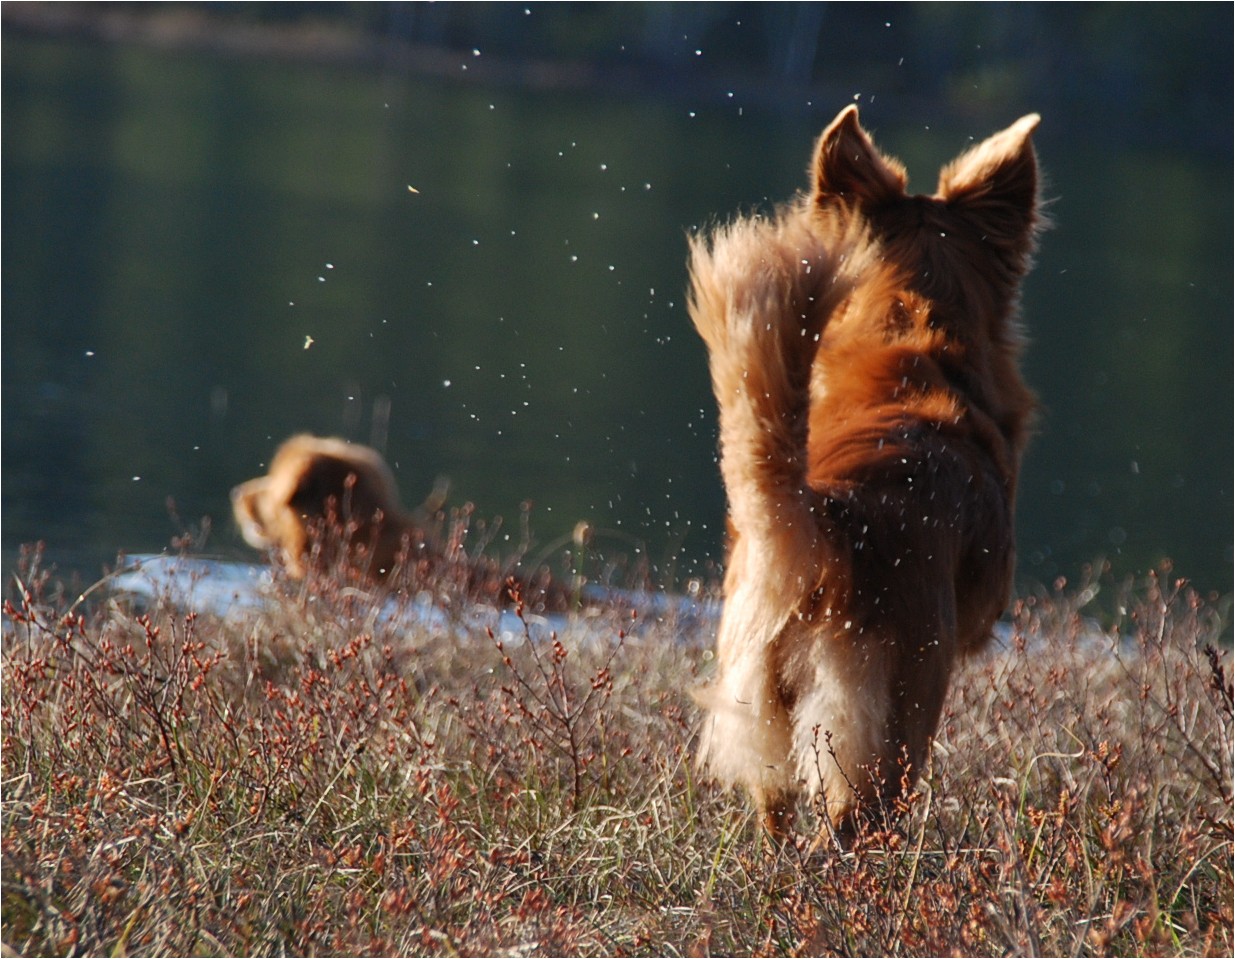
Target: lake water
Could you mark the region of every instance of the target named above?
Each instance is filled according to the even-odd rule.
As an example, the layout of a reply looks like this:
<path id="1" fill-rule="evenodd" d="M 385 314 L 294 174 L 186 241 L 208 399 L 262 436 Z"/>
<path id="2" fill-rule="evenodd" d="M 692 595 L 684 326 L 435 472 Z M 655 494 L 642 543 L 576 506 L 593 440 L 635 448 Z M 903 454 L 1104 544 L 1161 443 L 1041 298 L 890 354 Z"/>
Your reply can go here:
<path id="1" fill-rule="evenodd" d="M 18 544 L 42 538 L 59 565 L 92 576 L 120 550 L 157 552 L 185 525 L 213 518 L 210 553 L 252 558 L 229 522 L 228 489 L 262 470 L 279 439 L 299 430 L 342 435 L 383 448 L 410 504 L 448 475 L 454 502 L 471 501 L 517 539 L 525 506 L 537 550 L 559 550 L 579 519 L 595 524 L 600 553 L 643 557 L 663 583 L 711 573 L 721 557 L 724 499 L 715 460 L 715 414 L 703 350 L 684 313 L 685 233 L 694 226 L 796 191 L 814 136 L 846 101 L 796 102 L 776 110 L 721 93 L 700 98 L 463 85 L 386 70 L 235 59 L 6 34 L 3 43 L 3 552 L 9 572 Z M 1095 135 L 1080 109 L 1045 116 L 1037 141 L 1056 220 L 1025 290 L 1028 378 L 1043 397 L 1043 421 L 1025 462 L 1018 516 L 1022 589 L 1107 558 L 1118 575 L 1140 573 L 1167 555 L 1204 590 L 1232 589 L 1232 193 L 1229 109 L 1225 139 Z M 939 163 L 1033 107 L 1019 103 L 969 119 L 942 110 L 928 122 L 882 97 L 862 109 L 881 146 L 907 161 L 916 189 L 932 190 Z"/>

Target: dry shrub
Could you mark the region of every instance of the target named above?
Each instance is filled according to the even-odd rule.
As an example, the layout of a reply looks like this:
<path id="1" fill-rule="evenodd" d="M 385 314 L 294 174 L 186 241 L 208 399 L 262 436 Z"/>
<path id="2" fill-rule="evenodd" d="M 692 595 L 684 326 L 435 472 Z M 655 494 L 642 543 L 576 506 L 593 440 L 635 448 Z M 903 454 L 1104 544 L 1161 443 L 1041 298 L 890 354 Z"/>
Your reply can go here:
<path id="1" fill-rule="evenodd" d="M 862 835 L 850 852 L 767 849 L 736 797 L 696 787 L 691 756 L 696 721 L 687 694 L 707 664 L 706 637 L 682 640 L 673 624 L 644 623 L 618 610 L 550 639 L 528 631 L 495 639 L 479 627 L 409 625 L 352 585 L 282 586 L 259 612 L 225 619 L 183 612 L 167 601 L 142 608 L 101 591 L 71 603 L 29 556 L 5 609 L 3 644 L 3 938 L 6 949 L 25 954 L 873 954 L 1229 954 L 1232 944 L 1231 663 L 1217 614 L 1185 591 L 1154 578 L 1123 602 L 1128 612 L 1101 633 L 1087 623 L 1066 591 L 1018 603 L 1007 647 L 969 665 L 949 701 L 932 761 L 895 820 Z"/>

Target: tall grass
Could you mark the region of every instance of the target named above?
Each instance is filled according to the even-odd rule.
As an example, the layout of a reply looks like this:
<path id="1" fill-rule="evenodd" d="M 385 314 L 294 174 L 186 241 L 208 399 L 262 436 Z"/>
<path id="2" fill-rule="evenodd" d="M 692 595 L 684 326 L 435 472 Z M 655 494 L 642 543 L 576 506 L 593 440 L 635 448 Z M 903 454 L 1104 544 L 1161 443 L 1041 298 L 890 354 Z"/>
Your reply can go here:
<path id="1" fill-rule="evenodd" d="M 361 590 L 332 580 L 274 592 L 262 612 L 226 619 L 184 612 L 168 601 L 141 606 L 104 592 L 70 603 L 31 553 L 5 606 L 3 644 L 3 942 L 7 954 L 245 955 L 290 954 L 1231 955 L 1232 932 L 1232 678 L 1219 615 L 1185 590 L 1156 575 L 1121 599 L 1122 614 L 1101 632 L 1081 617 L 1079 591 L 1027 597 L 1014 607 L 1010 642 L 969 664 L 955 682 L 928 769 L 893 820 L 861 836 L 850 850 L 767 847 L 739 798 L 698 783 L 690 760 L 696 721 L 687 692 L 708 671 L 708 636 L 682 640 L 673 624 L 646 624 L 614 610 L 594 620 L 587 633 L 538 642 L 392 625 Z"/>

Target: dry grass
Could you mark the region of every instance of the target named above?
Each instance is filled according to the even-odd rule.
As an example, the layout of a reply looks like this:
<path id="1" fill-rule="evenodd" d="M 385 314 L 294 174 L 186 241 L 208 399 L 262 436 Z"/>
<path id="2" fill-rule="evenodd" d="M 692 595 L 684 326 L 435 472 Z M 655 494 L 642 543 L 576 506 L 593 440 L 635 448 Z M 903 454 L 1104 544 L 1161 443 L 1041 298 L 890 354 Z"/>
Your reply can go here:
<path id="1" fill-rule="evenodd" d="M 1087 625 L 1066 592 L 1018 603 L 1008 646 L 968 665 L 951 694 L 930 767 L 894 824 L 864 836 L 850 853 L 768 849 L 739 799 L 696 783 L 691 761 L 695 719 L 687 693 L 708 668 L 708 638 L 674 639 L 673 629 L 614 616 L 590 627 L 590 639 L 499 644 L 481 630 L 459 637 L 384 624 L 365 595 L 324 581 L 305 591 L 287 587 L 261 612 L 229 621 L 110 598 L 69 605 L 32 556 L 5 610 L 3 644 L 3 938 L 6 954 L 270 955 L 289 954 L 1231 955 L 1232 941 L 1232 671 L 1217 612 L 1155 576 L 1122 601 L 1126 611 L 1104 634 Z"/>

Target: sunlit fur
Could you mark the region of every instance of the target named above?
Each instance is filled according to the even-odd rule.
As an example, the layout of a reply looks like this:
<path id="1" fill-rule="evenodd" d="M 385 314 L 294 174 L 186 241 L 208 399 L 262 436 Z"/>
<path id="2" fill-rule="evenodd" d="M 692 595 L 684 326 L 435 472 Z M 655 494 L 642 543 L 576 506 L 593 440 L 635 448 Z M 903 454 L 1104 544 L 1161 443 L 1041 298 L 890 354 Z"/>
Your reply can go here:
<path id="1" fill-rule="evenodd" d="M 412 515 L 402 510 L 394 477 L 381 456 L 370 448 L 340 440 L 303 434 L 292 436 L 279 447 L 266 474 L 235 487 L 231 493 L 234 516 L 246 541 L 257 549 L 276 551 L 290 574 L 301 579 L 314 559 L 322 567 L 343 561 L 369 579 L 382 580 L 390 574 L 405 548 L 422 543 L 427 512 L 437 507 L 429 502 Z"/>
<path id="2" fill-rule="evenodd" d="M 905 168 L 876 149 L 850 106 L 823 132 L 813 156 L 810 191 L 768 217 L 742 218 L 691 241 L 691 318 L 707 346 L 720 417 L 721 469 L 729 501 L 730 543 L 715 681 L 697 694 L 705 711 L 699 760 L 714 779 L 746 788 L 771 833 L 786 834 L 798 795 L 821 799 L 833 825 L 851 831 L 861 814 L 879 809 L 921 771 L 957 656 L 982 648 L 1007 601 L 1014 560 L 1013 510 L 1018 467 L 1035 401 L 1018 370 L 1017 302 L 1039 222 L 1036 160 L 1030 139 L 1039 117 L 1027 116 L 944 167 L 934 196 L 907 196 Z"/>

